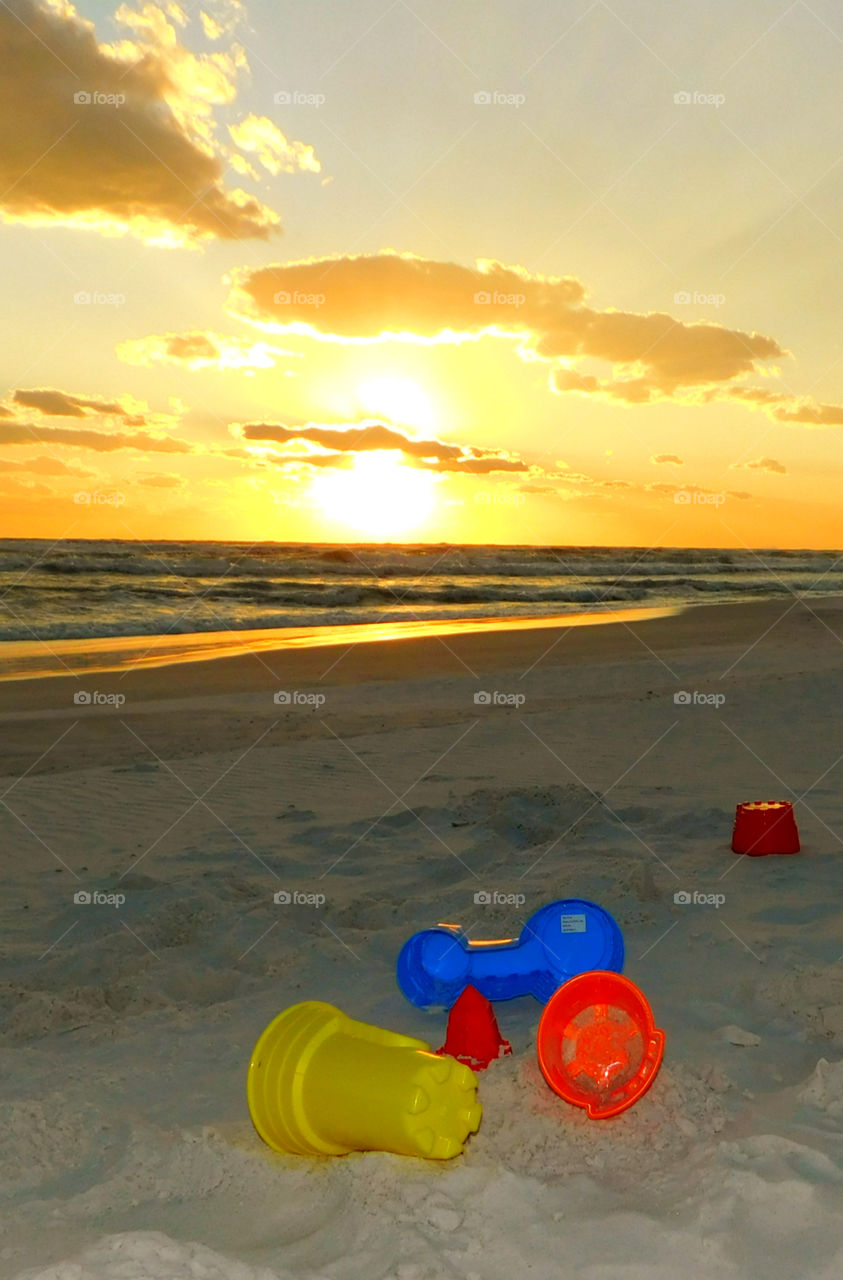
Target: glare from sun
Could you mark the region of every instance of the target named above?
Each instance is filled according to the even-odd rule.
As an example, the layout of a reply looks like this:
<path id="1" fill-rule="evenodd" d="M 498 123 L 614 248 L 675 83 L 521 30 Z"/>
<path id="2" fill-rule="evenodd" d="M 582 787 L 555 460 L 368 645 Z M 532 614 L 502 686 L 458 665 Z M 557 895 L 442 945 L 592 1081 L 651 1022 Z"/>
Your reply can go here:
<path id="1" fill-rule="evenodd" d="M 357 387 L 357 396 L 363 410 L 368 413 L 388 418 L 393 423 L 414 427 L 429 429 L 433 427 L 436 415 L 432 402 L 422 387 L 411 379 L 395 376 L 383 376 L 369 379 Z"/>
<path id="2" fill-rule="evenodd" d="M 323 516 L 373 538 L 394 539 L 422 525 L 434 508 L 436 478 L 432 473 L 405 465 L 398 451 L 376 451 L 359 455 L 350 469 L 322 471 L 312 482 L 311 497 Z"/>

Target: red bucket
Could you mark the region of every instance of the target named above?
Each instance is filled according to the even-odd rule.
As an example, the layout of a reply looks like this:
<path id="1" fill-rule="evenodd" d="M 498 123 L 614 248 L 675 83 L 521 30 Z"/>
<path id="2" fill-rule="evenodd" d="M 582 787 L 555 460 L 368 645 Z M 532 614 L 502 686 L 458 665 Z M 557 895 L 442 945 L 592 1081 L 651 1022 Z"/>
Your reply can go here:
<path id="1" fill-rule="evenodd" d="M 756 856 L 776 854 L 792 854 L 800 852 L 800 841 L 791 803 L 782 801 L 754 801 L 737 805 L 731 848 L 735 853 Z"/>
<path id="2" fill-rule="evenodd" d="M 661 1064 L 665 1042 L 664 1032 L 656 1028 L 649 1004 L 640 989 L 624 976 L 608 971 L 591 971 L 573 978 L 558 989 L 546 1006 L 538 1028 L 537 1045 L 539 1065 L 548 1084 L 563 1099 L 586 1110 L 589 1118 L 608 1118 L 621 1113 L 640 1099 L 650 1087 Z"/>

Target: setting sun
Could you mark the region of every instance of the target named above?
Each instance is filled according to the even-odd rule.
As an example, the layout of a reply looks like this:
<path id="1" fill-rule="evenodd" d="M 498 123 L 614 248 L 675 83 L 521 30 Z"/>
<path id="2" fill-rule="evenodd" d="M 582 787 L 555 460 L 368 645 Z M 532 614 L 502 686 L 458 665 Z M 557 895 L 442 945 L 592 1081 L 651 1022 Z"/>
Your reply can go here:
<path id="1" fill-rule="evenodd" d="M 358 456 L 350 469 L 326 471 L 315 478 L 311 488 L 313 501 L 325 519 L 336 522 L 373 537 L 393 538 L 415 529 L 424 523 L 433 510 L 436 478 L 432 473 L 404 465 L 398 452 L 378 451 Z"/>
<path id="2" fill-rule="evenodd" d="M 433 428 L 436 414 L 432 402 L 421 386 L 412 379 L 395 376 L 384 376 L 370 379 L 358 386 L 357 393 L 361 406 L 366 412 L 384 416 L 396 423 L 428 429 Z"/>

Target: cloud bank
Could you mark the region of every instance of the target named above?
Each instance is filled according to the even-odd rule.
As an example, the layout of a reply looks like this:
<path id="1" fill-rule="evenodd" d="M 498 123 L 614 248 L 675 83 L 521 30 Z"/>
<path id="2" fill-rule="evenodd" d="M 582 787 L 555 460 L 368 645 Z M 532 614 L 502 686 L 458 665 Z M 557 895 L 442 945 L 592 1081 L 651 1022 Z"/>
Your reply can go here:
<path id="1" fill-rule="evenodd" d="M 551 390 L 633 405 L 670 401 L 693 405 L 729 400 L 762 409 L 779 422 L 819 427 L 843 424 L 843 408 L 747 384 L 745 378 L 773 376 L 789 353 L 774 337 L 706 321 L 686 322 L 660 312 L 641 313 L 590 307 L 584 283 L 572 277 L 543 277 L 491 260 L 479 260 L 474 268 L 391 252 L 296 261 L 231 274 L 229 308 L 237 317 L 275 332 L 291 331 L 334 342 L 365 343 L 395 340 L 425 343 L 457 343 L 491 335 L 517 340 L 523 358 L 549 362 Z M 591 363 L 608 372 L 591 372 Z"/>
<path id="2" fill-rule="evenodd" d="M 185 26 L 188 18 L 178 5 L 145 3 L 138 11 L 123 3 L 114 16 L 133 36 L 109 46 L 98 41 L 92 23 L 81 18 L 67 0 L 6 0 L 0 7 L 0 43 L 5 71 L 0 82 L 0 104 L 4 125 L 0 138 L 0 216 L 9 221 L 93 229 L 108 234 L 134 233 L 150 243 L 189 244 L 209 239 L 267 238 L 281 224 L 278 214 L 255 197 L 225 183 L 225 166 L 237 154 L 216 140 L 214 108 L 234 101 L 238 76 L 248 65 L 241 47 L 195 55 L 179 42 L 177 27 Z M 288 155 L 301 167 L 318 165 L 311 148 L 268 135 L 259 154 L 279 166 Z M 252 147 L 259 127 L 246 123 L 246 139 Z"/>

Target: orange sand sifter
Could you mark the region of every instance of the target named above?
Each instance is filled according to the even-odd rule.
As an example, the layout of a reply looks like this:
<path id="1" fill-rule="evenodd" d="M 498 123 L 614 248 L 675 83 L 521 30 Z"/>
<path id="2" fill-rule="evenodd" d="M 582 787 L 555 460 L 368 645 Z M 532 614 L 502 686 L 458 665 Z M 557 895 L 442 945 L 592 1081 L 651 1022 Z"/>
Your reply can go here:
<path id="1" fill-rule="evenodd" d="M 650 1007 L 640 988 L 622 975 L 608 971 L 591 971 L 572 978 L 557 990 L 546 1006 L 539 1025 L 537 1040 L 538 1063 L 549 1086 L 563 1099 L 586 1110 L 590 1119 L 608 1118 L 619 1114 L 639 1100 L 651 1085 L 661 1064 L 665 1043 L 664 1032 L 656 1027 Z"/>

